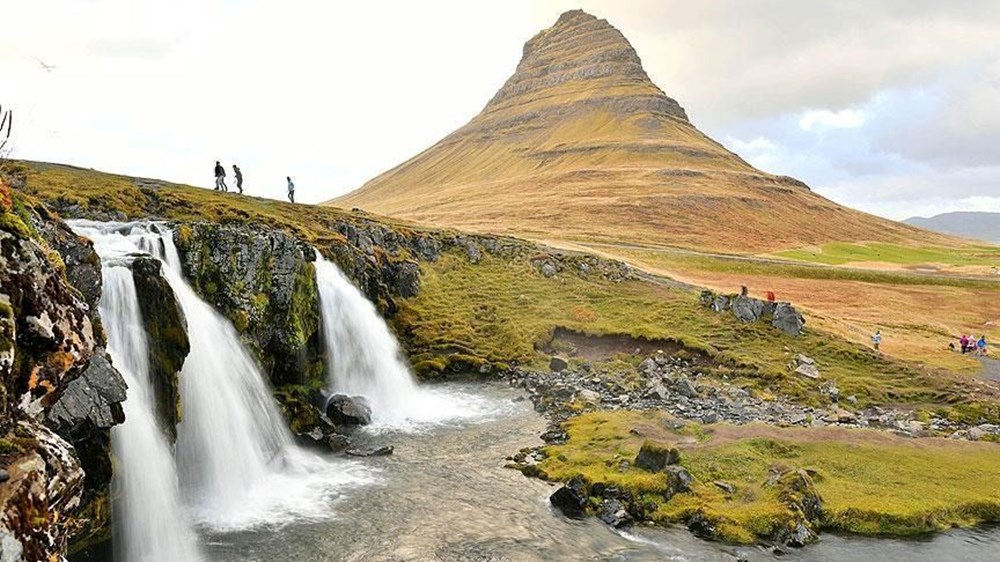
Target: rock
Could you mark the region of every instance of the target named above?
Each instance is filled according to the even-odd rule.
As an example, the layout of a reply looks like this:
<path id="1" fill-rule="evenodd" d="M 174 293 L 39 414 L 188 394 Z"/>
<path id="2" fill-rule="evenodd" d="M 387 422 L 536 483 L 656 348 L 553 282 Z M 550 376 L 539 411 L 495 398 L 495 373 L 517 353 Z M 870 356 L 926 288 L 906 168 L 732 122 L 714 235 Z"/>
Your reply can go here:
<path id="1" fill-rule="evenodd" d="M 564 359 L 557 356 L 553 356 L 550 360 L 549 367 L 551 371 L 556 372 L 561 372 L 565 370 L 568 366 L 568 362 Z"/>
<path id="2" fill-rule="evenodd" d="M 638 371 L 648 376 L 652 374 L 656 370 L 657 366 L 657 362 L 651 357 L 648 357 L 639 364 Z"/>
<path id="3" fill-rule="evenodd" d="M 729 297 L 719 295 L 715 300 L 712 305 L 713 310 L 719 313 L 729 310 L 731 303 Z"/>
<path id="4" fill-rule="evenodd" d="M 544 262 L 540 268 L 541 273 L 547 278 L 553 277 L 558 271 L 556 266 L 550 262 Z"/>
<path id="5" fill-rule="evenodd" d="M 344 452 L 349 456 L 362 457 L 389 456 L 393 454 L 395 448 L 391 445 L 387 445 L 372 449 L 348 449 Z"/>
<path id="6" fill-rule="evenodd" d="M 371 409 L 367 402 L 363 397 L 357 396 L 352 397 L 341 394 L 337 394 L 330 397 L 325 408 L 325 412 L 330 421 L 339 426 L 342 425 L 348 426 L 367 425 L 371 423 Z"/>
<path id="7" fill-rule="evenodd" d="M 817 535 L 810 530 L 804 523 L 799 522 L 788 538 L 784 541 L 787 546 L 795 548 L 802 548 L 814 542 L 818 539 Z"/>
<path id="8" fill-rule="evenodd" d="M 672 494 L 689 492 L 694 479 L 686 469 L 678 465 L 674 464 L 666 467 L 668 487 Z"/>
<path id="9" fill-rule="evenodd" d="M 701 422 L 704 424 L 713 424 L 718 423 L 720 419 L 719 414 L 713 411 L 710 411 L 702 416 Z"/>
<path id="10" fill-rule="evenodd" d="M 309 346 L 309 342 L 320 336 L 318 291 L 315 280 L 314 250 L 286 232 L 253 224 L 195 223 L 178 227 L 174 232 L 174 241 L 181 259 L 184 274 L 195 291 L 231 321 L 250 350 L 261 364 L 275 387 L 308 383 L 311 363 L 320 361 L 319 351 Z M 401 272 L 394 270 L 380 273 L 386 285 L 400 282 Z"/>
<path id="11" fill-rule="evenodd" d="M 585 484 L 582 477 L 578 476 L 573 478 L 570 482 L 560 488 L 551 495 L 549 499 L 551 504 L 562 512 L 565 516 L 576 519 L 582 519 L 586 514 L 587 498 L 585 488 Z"/>
<path id="12" fill-rule="evenodd" d="M 65 431 L 69 434 L 80 434 L 84 425 L 89 424 L 89 429 L 108 429 L 123 422 L 125 418 L 121 403 L 126 399 L 126 385 L 122 377 L 111 365 L 105 357 L 98 355 L 91 358 L 83 373 L 67 385 L 65 390 L 48 412 L 48 420 L 56 430 Z"/>
<path id="13" fill-rule="evenodd" d="M 653 385 L 650 388 L 647 392 L 646 396 L 654 399 L 661 400 L 668 400 L 672 393 L 668 390 L 666 386 L 658 382 Z"/>
<path id="14" fill-rule="evenodd" d="M 697 397 L 699 394 L 694 384 L 688 378 L 681 378 L 674 385 L 677 392 L 683 396 L 690 398 Z"/>
<path id="15" fill-rule="evenodd" d="M 982 439 L 988 434 L 978 427 L 974 427 L 966 430 L 966 437 L 970 440 L 977 441 Z"/>
<path id="16" fill-rule="evenodd" d="M 806 377 L 817 380 L 821 378 L 821 374 L 813 359 L 802 354 L 797 354 L 793 362 L 793 372 Z"/>
<path id="17" fill-rule="evenodd" d="M 747 323 L 755 322 L 763 316 L 764 312 L 764 301 L 741 295 L 734 298 L 730 307 L 734 315 L 740 320 Z"/>
<path id="18" fill-rule="evenodd" d="M 713 482 L 714 485 L 728 494 L 733 494 L 735 489 L 732 485 L 726 482 L 720 481 Z"/>
<path id="19" fill-rule="evenodd" d="M 776 328 L 792 336 L 799 336 L 803 331 L 805 323 L 805 319 L 793 306 L 788 303 L 777 303 L 775 306 L 771 323 Z"/>
<path id="20" fill-rule="evenodd" d="M 172 289 L 161 273 L 161 261 L 150 257 L 139 257 L 132 261 L 132 274 L 137 293 L 143 297 L 138 300 L 147 337 L 149 353 L 150 380 L 152 384 L 158 422 L 166 431 L 172 443 L 176 438 L 176 426 L 181 420 L 181 411 L 178 376 L 190 349 L 186 320 Z"/>
<path id="21" fill-rule="evenodd" d="M 778 491 L 778 496 L 786 505 L 793 506 L 799 510 L 807 520 L 814 521 L 820 520 L 822 516 L 823 500 L 811 477 L 805 469 L 790 469 L 777 474 L 769 481 Z"/>
<path id="22" fill-rule="evenodd" d="M 584 401 L 591 404 L 600 404 L 601 400 L 601 396 L 598 392 L 591 390 L 587 389 L 583 389 L 578 392 L 578 396 Z"/>
<path id="23" fill-rule="evenodd" d="M 652 472 L 660 472 L 665 470 L 670 465 L 676 464 L 680 462 L 680 452 L 675 448 L 670 448 L 647 440 L 643 444 L 634 462 L 635 467 Z"/>
<path id="24" fill-rule="evenodd" d="M 606 499 L 602 501 L 599 518 L 605 523 L 615 528 L 621 528 L 626 527 L 632 524 L 633 520 L 622 502 L 617 499 Z"/>
<path id="25" fill-rule="evenodd" d="M 549 444 L 563 444 L 568 440 L 568 436 L 565 430 L 559 429 L 550 429 L 540 436 L 543 441 Z"/>
<path id="26" fill-rule="evenodd" d="M 391 286 L 395 293 L 405 298 L 410 298 L 415 296 L 419 293 L 420 287 L 420 266 L 415 262 L 407 261 L 396 263 L 389 278 Z"/>
<path id="27" fill-rule="evenodd" d="M 0 484 L 7 482 L 10 478 L 9 472 L 5 469 L 0 469 Z"/>

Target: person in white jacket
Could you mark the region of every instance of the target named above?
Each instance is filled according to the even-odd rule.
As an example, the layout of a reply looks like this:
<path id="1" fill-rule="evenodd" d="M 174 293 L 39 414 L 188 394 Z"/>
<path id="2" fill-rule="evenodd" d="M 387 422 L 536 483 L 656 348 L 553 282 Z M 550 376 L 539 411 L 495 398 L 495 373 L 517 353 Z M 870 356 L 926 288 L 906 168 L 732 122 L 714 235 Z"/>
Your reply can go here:
<path id="1" fill-rule="evenodd" d="M 293 182 L 290 177 L 286 177 L 287 181 L 287 196 L 290 202 L 294 203 L 294 198 L 295 186 Z"/>

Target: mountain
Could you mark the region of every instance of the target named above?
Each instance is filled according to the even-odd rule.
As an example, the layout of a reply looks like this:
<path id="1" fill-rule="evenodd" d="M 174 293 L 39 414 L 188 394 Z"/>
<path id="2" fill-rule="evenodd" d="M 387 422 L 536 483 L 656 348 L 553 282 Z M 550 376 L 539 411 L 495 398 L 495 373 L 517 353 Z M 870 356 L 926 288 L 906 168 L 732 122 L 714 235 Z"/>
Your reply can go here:
<path id="1" fill-rule="evenodd" d="M 834 241 L 893 241 L 936 238 L 924 231 L 851 210 L 819 196 L 798 180 L 759 171 L 696 128 L 689 120 L 685 110 L 651 81 L 629 41 L 606 21 L 575 9 L 560 16 L 555 24 L 526 42 L 517 70 L 476 117 L 423 152 L 366 183 L 361 188 L 326 204 L 365 210 L 433 225 L 526 236 L 534 239 L 682 247 L 726 251 L 770 251 Z"/>
<path id="2" fill-rule="evenodd" d="M 1000 243 L 1000 213 L 986 212 L 952 212 L 937 215 L 929 218 L 919 217 L 913 217 L 904 221 L 908 224 L 948 234 L 993 242 Z"/>

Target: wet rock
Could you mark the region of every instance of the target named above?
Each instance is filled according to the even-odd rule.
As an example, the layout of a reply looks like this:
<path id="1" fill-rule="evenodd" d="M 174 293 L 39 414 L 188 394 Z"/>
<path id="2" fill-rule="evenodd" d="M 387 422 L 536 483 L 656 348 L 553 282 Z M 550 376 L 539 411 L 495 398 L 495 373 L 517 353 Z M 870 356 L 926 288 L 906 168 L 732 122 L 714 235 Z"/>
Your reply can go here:
<path id="1" fill-rule="evenodd" d="M 186 320 L 172 289 L 162 274 L 160 261 L 150 257 L 139 257 L 132 261 L 132 274 L 137 293 L 143 297 L 138 300 L 149 347 L 150 380 L 152 384 L 158 422 L 166 431 L 172 443 L 176 438 L 176 426 L 181 420 L 181 409 L 178 377 L 190 349 Z"/>
<path id="2" fill-rule="evenodd" d="M 339 426 L 343 425 L 348 426 L 367 425 L 371 423 L 371 409 L 367 402 L 363 397 L 357 396 L 353 397 L 341 394 L 337 394 L 330 397 L 325 408 L 325 412 L 330 421 Z"/>
<path id="3" fill-rule="evenodd" d="M 565 516 L 576 519 L 583 518 L 586 514 L 587 497 L 586 495 L 585 484 L 581 476 L 577 476 L 568 483 L 560 488 L 550 496 L 549 500 L 551 504 L 562 512 Z"/>
<path id="4" fill-rule="evenodd" d="M 665 470 L 670 465 L 676 464 L 680 462 L 680 452 L 675 448 L 670 448 L 647 440 L 643 444 L 633 464 L 638 468 L 652 472 L 660 472 Z"/>
<path id="5" fill-rule="evenodd" d="M 551 371 L 556 372 L 561 372 L 565 370 L 568 366 L 568 362 L 564 359 L 557 356 L 553 356 L 550 360 L 549 367 Z"/>
<path id="6" fill-rule="evenodd" d="M 619 499 L 606 499 L 602 501 L 599 517 L 603 522 L 615 528 L 622 528 L 630 526 L 634 521 L 625 506 Z"/>
<path id="7" fill-rule="evenodd" d="M 391 445 L 387 445 L 371 449 L 348 449 L 344 452 L 349 456 L 362 457 L 389 456 L 393 454 L 395 448 Z"/>
<path id="8" fill-rule="evenodd" d="M 327 444 L 333 452 L 340 452 L 346 450 L 350 445 L 350 441 L 347 436 L 339 434 L 332 434 L 327 439 Z"/>

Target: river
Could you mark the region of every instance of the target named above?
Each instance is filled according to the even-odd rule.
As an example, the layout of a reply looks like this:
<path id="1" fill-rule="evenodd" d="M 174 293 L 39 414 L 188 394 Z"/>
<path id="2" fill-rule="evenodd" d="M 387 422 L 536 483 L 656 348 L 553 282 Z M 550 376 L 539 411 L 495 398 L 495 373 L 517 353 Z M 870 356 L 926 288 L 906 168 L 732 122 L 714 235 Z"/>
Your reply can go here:
<path id="1" fill-rule="evenodd" d="M 518 391 L 501 384 L 447 383 L 446 392 L 484 397 L 491 408 L 481 408 L 479 418 L 400 431 L 359 432 L 353 439 L 360 446 L 394 445 L 394 455 L 361 459 L 374 474 L 373 482 L 345 492 L 329 505 L 329 517 L 294 522 L 231 533 L 200 532 L 207 559 L 219 562 L 280 562 L 393 560 L 474 562 L 483 561 L 620 560 L 733 561 L 738 553 L 749 560 L 841 561 L 903 560 L 915 561 L 997 561 L 1000 550 L 1000 533 L 991 529 L 958 530 L 917 541 L 905 541 L 824 535 L 820 543 L 779 556 L 757 547 L 734 547 L 701 541 L 683 529 L 638 529 L 624 536 L 595 519 L 570 521 L 551 509 L 546 498 L 555 490 L 551 485 L 503 467 L 505 457 L 524 447 L 537 445 L 545 423 Z"/>

